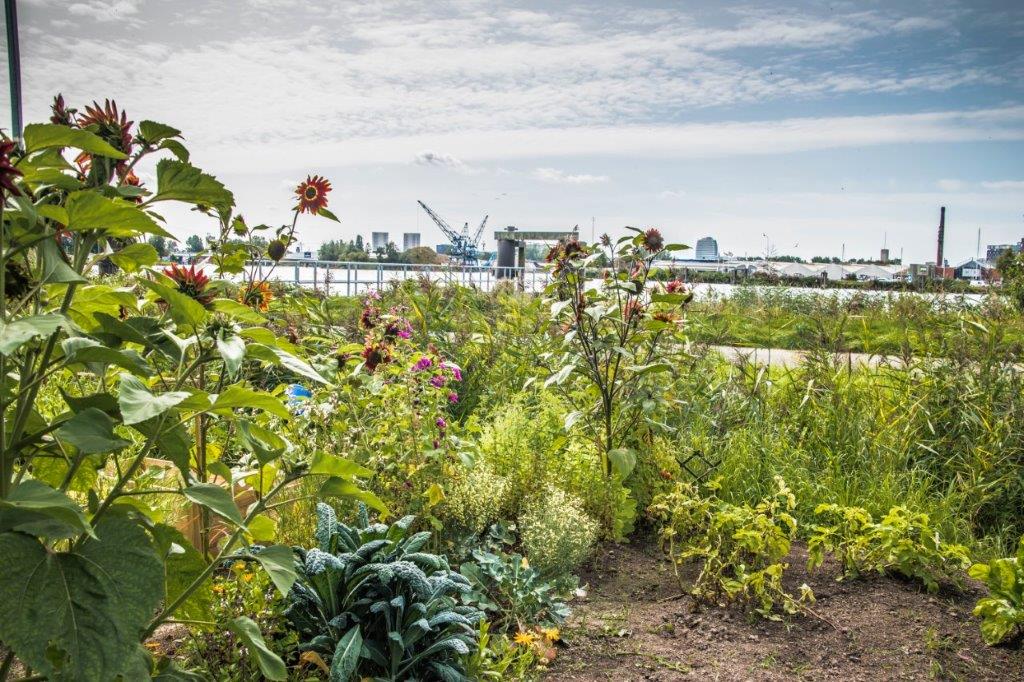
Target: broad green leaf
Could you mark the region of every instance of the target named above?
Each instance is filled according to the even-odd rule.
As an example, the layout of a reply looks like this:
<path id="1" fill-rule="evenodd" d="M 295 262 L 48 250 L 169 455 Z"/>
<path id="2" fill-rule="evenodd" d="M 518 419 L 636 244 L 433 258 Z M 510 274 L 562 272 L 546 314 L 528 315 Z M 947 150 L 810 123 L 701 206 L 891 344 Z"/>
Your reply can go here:
<path id="1" fill-rule="evenodd" d="M 316 451 L 313 456 L 309 470 L 309 474 L 322 474 L 345 479 L 350 479 L 356 477 L 367 477 L 372 476 L 373 472 L 351 460 L 321 451 Z"/>
<path id="2" fill-rule="evenodd" d="M 320 496 L 346 498 L 362 502 L 369 507 L 378 511 L 383 515 L 388 515 L 387 506 L 372 492 L 362 489 L 356 484 L 348 480 L 335 477 L 331 477 L 324 482 L 319 491 Z"/>
<path id="3" fill-rule="evenodd" d="M 160 227 L 148 214 L 129 201 L 108 198 L 94 192 L 85 191 L 71 193 L 66 203 L 68 218 L 67 229 L 74 231 L 99 230 L 112 237 L 130 237 L 140 233 L 158 234 L 173 239 L 173 236 Z"/>
<path id="4" fill-rule="evenodd" d="M 566 380 L 575 368 L 574 364 L 567 364 L 552 374 L 545 380 L 544 385 L 546 388 L 554 384 L 559 385 Z"/>
<path id="5" fill-rule="evenodd" d="M 165 589 L 167 601 L 172 601 L 181 595 L 184 591 L 206 568 L 207 564 L 202 555 L 177 528 L 160 523 L 154 526 L 152 532 L 156 541 L 158 551 L 165 563 Z M 186 618 L 201 621 L 209 619 L 213 606 L 213 598 L 208 584 L 202 586 L 192 593 L 175 613 L 175 617 Z"/>
<path id="6" fill-rule="evenodd" d="M 227 387 L 217 397 L 209 411 L 231 416 L 234 408 L 252 408 L 262 410 L 288 420 L 291 415 L 281 399 L 268 393 L 256 391 L 241 384 L 235 384 Z"/>
<path id="7" fill-rule="evenodd" d="M 240 527 L 245 527 L 244 520 L 230 492 L 220 486 L 210 483 L 197 483 L 184 489 L 182 494 L 195 503 L 208 508 Z"/>
<path id="8" fill-rule="evenodd" d="M 75 551 L 53 551 L 30 536 L 19 533 L 0 533 L 0 620 L 0 637 L 28 667 L 50 679 L 82 681 L 113 680 L 127 669 L 138 646 L 140 633 L 164 597 L 162 564 L 141 525 L 124 515 L 110 512 L 95 527 L 96 539 L 88 539 Z"/>
<path id="9" fill-rule="evenodd" d="M 147 243 L 135 243 L 127 246 L 110 256 L 110 259 L 121 268 L 129 273 L 135 272 L 142 267 L 152 266 L 158 262 L 159 256 L 155 248 L 151 245 Z"/>
<path id="10" fill-rule="evenodd" d="M 168 138 L 181 137 L 181 131 L 168 125 L 148 120 L 144 120 L 139 123 L 139 135 L 147 143 L 154 144 Z"/>
<path id="11" fill-rule="evenodd" d="M 231 299 L 218 298 L 211 302 L 211 307 L 213 310 L 243 322 L 258 324 L 262 324 L 266 322 L 266 318 L 252 308 Z"/>
<path id="12" fill-rule="evenodd" d="M 0 322 L 0 354 L 11 355 L 22 345 L 38 336 L 48 336 L 70 325 L 70 321 L 65 316 L 57 314 L 46 314 L 21 318 L 7 324 Z"/>
<path id="13" fill-rule="evenodd" d="M 340 219 L 332 212 L 325 208 L 320 208 L 318 211 L 318 215 L 340 223 Z"/>
<path id="14" fill-rule="evenodd" d="M 157 294 L 158 298 L 167 304 L 169 313 L 177 324 L 196 327 L 203 323 L 208 316 L 206 309 L 198 302 L 192 298 L 166 285 L 147 279 L 138 279 L 139 283 Z"/>
<path id="15" fill-rule="evenodd" d="M 636 466 L 636 452 L 629 448 L 617 448 L 609 451 L 608 456 L 610 462 L 613 470 L 621 479 L 627 478 Z"/>
<path id="16" fill-rule="evenodd" d="M 327 385 L 331 385 L 323 376 L 308 364 L 283 349 L 259 343 L 254 343 L 247 346 L 246 352 L 249 357 L 281 366 L 296 374 Z M 243 336 L 247 330 L 243 330 Z"/>
<path id="17" fill-rule="evenodd" d="M 251 619 L 245 616 L 239 616 L 228 623 L 229 629 L 236 633 L 249 651 L 250 656 L 257 665 L 265 678 L 274 682 L 287 680 L 287 668 L 279 656 L 269 649 L 262 636 L 259 626 Z"/>
<path id="18" fill-rule="evenodd" d="M 277 459 L 287 450 L 289 444 L 285 439 L 272 431 L 259 426 L 245 419 L 239 419 L 237 424 L 239 436 L 243 446 L 251 450 L 262 466 Z"/>
<path id="19" fill-rule="evenodd" d="M 116 350 L 100 344 L 95 340 L 84 337 L 73 337 L 66 340 L 61 344 L 68 364 L 79 363 L 92 366 L 91 370 L 98 375 L 102 375 L 107 365 L 113 365 L 121 367 L 137 375 L 146 377 L 151 376 L 154 372 L 143 357 L 134 351 L 126 351 Z"/>
<path id="20" fill-rule="evenodd" d="M 263 549 L 253 555 L 268 574 L 282 596 L 286 596 L 297 578 L 295 567 L 295 556 L 292 548 L 282 545 L 274 545 Z"/>
<path id="21" fill-rule="evenodd" d="M 199 674 L 189 671 L 182 670 L 178 668 L 175 661 L 169 658 L 162 658 L 157 665 L 154 676 L 152 678 L 152 682 L 207 682 L 207 678 Z"/>
<path id="22" fill-rule="evenodd" d="M 159 148 L 161 149 L 165 149 L 173 153 L 179 161 L 187 163 L 190 158 L 190 154 L 186 147 L 182 143 L 177 140 L 167 139 L 160 143 Z"/>
<path id="23" fill-rule="evenodd" d="M 51 239 L 47 239 L 40 242 L 37 246 L 37 250 L 42 262 L 41 281 L 48 284 L 71 283 L 82 283 L 87 281 L 84 277 L 74 270 L 66 261 L 57 243 Z"/>
<path id="24" fill-rule="evenodd" d="M 190 396 L 189 392 L 181 391 L 171 391 L 160 394 L 152 394 L 141 380 L 129 374 L 122 374 L 119 389 L 118 401 L 124 424 L 129 425 L 137 424 L 151 418 L 159 416 Z"/>
<path id="25" fill-rule="evenodd" d="M 89 408 L 76 414 L 55 431 L 55 435 L 58 439 L 75 447 L 83 454 L 106 453 L 125 448 L 132 443 L 116 436 L 112 430 L 117 423 L 105 413 L 95 408 Z"/>
<path id="26" fill-rule="evenodd" d="M 216 346 L 219 354 L 224 362 L 226 371 L 232 378 L 236 376 L 244 359 L 245 353 L 245 344 L 244 339 L 236 334 L 231 334 L 225 337 L 223 334 L 219 334 L 216 340 Z"/>
<path id="27" fill-rule="evenodd" d="M 277 522 L 272 518 L 265 514 L 260 514 L 250 520 L 248 524 L 248 541 L 255 543 L 266 544 L 274 541 L 277 535 Z"/>
<path id="28" fill-rule="evenodd" d="M 79 506 L 65 494 L 37 480 L 29 479 L 21 482 L 12 489 L 6 499 L 0 501 L 0 531 L 14 531 L 54 539 L 74 537 L 84 533 L 91 534 L 92 530 Z"/>
<path id="29" fill-rule="evenodd" d="M 169 159 L 163 159 L 157 165 L 157 193 L 150 201 L 174 200 L 216 208 L 220 210 L 229 210 L 234 204 L 234 198 L 231 192 L 216 178 L 185 162 Z"/>
<path id="30" fill-rule="evenodd" d="M 63 125 L 43 123 L 26 124 L 23 133 L 26 152 L 30 153 L 48 148 L 71 147 L 97 155 L 120 160 L 128 158 L 125 154 L 118 150 L 90 131 L 79 129 L 74 129 Z"/>
<path id="31" fill-rule="evenodd" d="M 332 660 L 329 681 L 334 682 L 349 682 L 356 673 L 362 648 L 362 639 L 360 625 L 355 625 L 337 643 Z"/>

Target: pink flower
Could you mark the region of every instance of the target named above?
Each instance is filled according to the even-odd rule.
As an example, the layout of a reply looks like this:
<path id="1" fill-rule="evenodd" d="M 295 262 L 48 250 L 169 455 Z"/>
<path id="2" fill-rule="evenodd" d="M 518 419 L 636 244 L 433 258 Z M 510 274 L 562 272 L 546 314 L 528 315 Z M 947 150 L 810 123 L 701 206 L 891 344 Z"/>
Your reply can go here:
<path id="1" fill-rule="evenodd" d="M 456 365 L 452 363 L 446 362 L 442 362 L 441 365 L 442 367 L 451 371 L 455 381 L 462 382 L 462 376 L 461 369 Z"/>
<path id="2" fill-rule="evenodd" d="M 459 397 L 457 393 L 453 391 L 451 391 L 448 395 L 448 401 L 453 404 L 457 403 L 459 399 Z"/>
<path id="3" fill-rule="evenodd" d="M 439 429 L 444 430 L 447 426 L 447 424 L 445 420 L 441 417 L 440 417 L 436 419 L 436 424 Z"/>
<path id="4" fill-rule="evenodd" d="M 407 339 L 411 338 L 411 329 L 406 328 L 398 330 L 398 335 L 400 338 Z"/>
<path id="5" fill-rule="evenodd" d="M 422 371 L 431 367 L 433 363 L 431 359 L 427 356 L 423 356 L 417 361 L 413 367 L 413 371 Z"/>
<path id="6" fill-rule="evenodd" d="M 445 379 L 443 375 L 437 374 L 430 379 L 430 384 L 436 388 L 442 388 L 445 383 Z"/>

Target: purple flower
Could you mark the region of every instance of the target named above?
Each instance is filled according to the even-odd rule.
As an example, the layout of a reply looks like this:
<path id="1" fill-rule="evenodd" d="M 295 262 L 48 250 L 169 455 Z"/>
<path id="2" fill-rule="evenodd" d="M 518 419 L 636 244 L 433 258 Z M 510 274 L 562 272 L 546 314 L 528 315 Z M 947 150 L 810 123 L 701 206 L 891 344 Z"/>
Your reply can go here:
<path id="1" fill-rule="evenodd" d="M 411 338 L 411 329 L 407 328 L 398 330 L 398 335 L 400 338 L 407 339 Z"/>
<path id="2" fill-rule="evenodd" d="M 448 401 L 453 404 L 457 403 L 459 399 L 459 397 L 457 393 L 453 391 L 451 391 L 448 395 Z"/>
<path id="3" fill-rule="evenodd" d="M 430 379 L 430 384 L 436 388 L 442 388 L 445 383 L 445 379 L 443 375 L 437 374 Z"/>
<path id="4" fill-rule="evenodd" d="M 436 424 L 439 429 L 444 430 L 447 426 L 447 424 L 445 420 L 441 417 L 440 417 L 436 419 Z"/>
<path id="5" fill-rule="evenodd" d="M 422 371 L 431 367 L 433 363 L 431 359 L 427 356 L 423 356 L 416 362 L 413 368 L 413 371 Z"/>
<path id="6" fill-rule="evenodd" d="M 452 363 L 447 362 L 443 362 L 441 365 L 442 367 L 451 371 L 455 381 L 462 382 L 462 376 L 461 369 L 456 365 Z"/>

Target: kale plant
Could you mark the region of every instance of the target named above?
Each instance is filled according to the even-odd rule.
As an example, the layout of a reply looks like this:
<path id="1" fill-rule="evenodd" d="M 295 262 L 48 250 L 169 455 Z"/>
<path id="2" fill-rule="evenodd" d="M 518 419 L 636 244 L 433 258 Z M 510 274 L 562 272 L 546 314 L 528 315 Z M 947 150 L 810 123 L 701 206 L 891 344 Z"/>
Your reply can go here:
<path id="1" fill-rule="evenodd" d="M 317 547 L 307 550 L 296 547 L 298 579 L 291 590 L 285 615 L 300 634 L 300 650 L 311 651 L 331 660 L 331 680 L 346 680 L 358 676 L 397 680 L 465 680 L 464 658 L 477 646 L 476 627 L 483 614 L 474 607 L 457 604 L 456 597 L 470 590 L 468 579 L 450 570 L 445 557 L 419 551 L 430 540 L 430 532 L 408 533 L 415 517 L 407 516 L 391 525 L 369 523 L 364 507 L 360 514 L 360 527 L 354 528 L 338 522 L 332 508 L 322 503 L 317 505 Z"/>

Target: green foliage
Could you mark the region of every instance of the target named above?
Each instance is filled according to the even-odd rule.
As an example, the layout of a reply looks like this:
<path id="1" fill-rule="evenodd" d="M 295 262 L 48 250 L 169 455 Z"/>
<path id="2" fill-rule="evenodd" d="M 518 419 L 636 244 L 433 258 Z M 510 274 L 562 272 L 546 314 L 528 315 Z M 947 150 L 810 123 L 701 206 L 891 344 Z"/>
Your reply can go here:
<path id="1" fill-rule="evenodd" d="M 598 524 L 584 512 L 581 501 L 553 486 L 548 486 L 531 498 L 518 518 L 518 524 L 523 550 L 533 566 L 543 575 L 555 579 L 571 573 L 589 557 L 598 536 Z"/>
<path id="2" fill-rule="evenodd" d="M 331 664 L 332 669 L 344 669 L 347 673 L 336 678 L 345 681 L 351 673 L 393 680 L 416 678 L 465 679 L 464 659 L 476 646 L 475 627 L 482 614 L 473 607 L 457 605 L 455 599 L 470 588 L 466 578 L 450 570 L 445 557 L 419 551 L 430 539 L 430 532 L 408 533 L 415 517 L 407 516 L 391 525 L 363 523 L 358 529 L 339 523 L 329 505 L 318 504 L 316 536 L 320 547 L 296 550 L 299 579 L 293 586 L 285 614 L 301 636 L 301 649 L 344 661 Z"/>
<path id="3" fill-rule="evenodd" d="M 1000 254 L 997 263 L 997 268 L 1002 277 L 1004 291 L 1008 293 L 1018 309 L 1024 311 L 1024 253 L 1019 252 L 1009 249 Z"/>
<path id="4" fill-rule="evenodd" d="M 920 513 L 913 513 L 902 507 L 893 507 L 880 521 L 875 522 L 870 513 L 861 508 L 827 504 L 818 506 L 814 513 L 824 518 L 825 523 L 814 526 L 808 542 L 809 568 L 820 566 L 826 552 L 834 553 L 840 561 L 846 576 L 855 577 L 867 572 L 896 573 L 905 577 L 922 581 L 930 592 L 937 591 L 940 579 L 959 584 L 962 571 L 970 564 L 967 549 L 960 545 L 945 543 L 930 525 L 928 515 Z"/>
<path id="5" fill-rule="evenodd" d="M 479 646 L 468 659 L 466 666 L 467 678 L 474 680 L 514 680 L 528 682 L 539 678 L 540 673 L 537 667 L 537 656 L 532 647 L 517 646 L 506 634 L 492 635 L 490 631 L 491 623 L 487 621 L 481 621 L 478 634 Z"/>
<path id="6" fill-rule="evenodd" d="M 781 606 L 785 613 L 797 613 L 813 596 L 808 586 L 802 585 L 799 599 L 789 595 L 782 586 L 782 576 L 788 564 L 784 562 L 796 533 L 797 523 L 791 513 L 796 505 L 795 497 L 781 478 L 776 478 L 776 492 L 753 507 L 747 504 L 736 505 L 720 500 L 713 492 L 717 486 L 711 485 L 712 494 L 702 495 L 693 484 L 679 483 L 673 492 L 657 496 L 649 511 L 661 524 L 660 536 L 682 582 L 678 566 L 695 559 L 700 565 L 699 572 L 689 590 L 696 600 L 715 603 L 721 598 L 753 605 L 754 610 L 765 618 L 777 620 L 776 607 Z"/>
<path id="7" fill-rule="evenodd" d="M 478 536 L 491 525 L 501 520 L 502 513 L 507 507 L 507 481 L 494 473 L 487 462 L 479 461 L 468 469 L 453 467 L 452 475 L 445 491 L 445 500 L 436 513 L 444 524 L 446 533 L 455 537 L 467 535 Z"/>
<path id="8" fill-rule="evenodd" d="M 567 590 L 560 586 L 566 584 L 565 577 L 560 581 L 545 577 L 521 554 L 505 551 L 513 544 L 513 538 L 505 526 L 495 525 L 489 532 L 484 546 L 472 551 L 472 561 L 462 562 L 460 572 L 469 579 L 472 589 L 462 595 L 463 602 L 480 608 L 499 631 L 524 630 L 539 625 L 560 625 L 570 614 Z"/>
<path id="9" fill-rule="evenodd" d="M 969 568 L 969 575 L 985 584 L 989 591 L 988 595 L 978 600 L 973 614 L 981 619 L 981 632 L 986 643 L 993 645 L 1020 635 L 1024 632 L 1024 536 L 1018 544 L 1016 556 L 994 559 L 987 563 L 976 563 Z"/>

